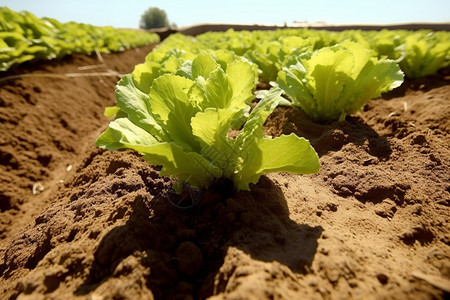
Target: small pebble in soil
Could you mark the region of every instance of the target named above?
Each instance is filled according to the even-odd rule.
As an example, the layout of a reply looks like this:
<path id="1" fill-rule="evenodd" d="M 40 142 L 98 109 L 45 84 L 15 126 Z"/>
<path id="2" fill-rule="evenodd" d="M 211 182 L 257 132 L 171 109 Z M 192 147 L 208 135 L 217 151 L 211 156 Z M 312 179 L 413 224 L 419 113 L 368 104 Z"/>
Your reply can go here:
<path id="1" fill-rule="evenodd" d="M 40 193 L 44 190 L 44 186 L 39 182 L 37 182 L 33 184 L 32 189 L 32 194 L 35 195 L 39 194 Z"/>
<path id="2" fill-rule="evenodd" d="M 382 285 L 386 285 L 387 284 L 389 279 L 388 276 L 382 273 L 378 273 L 380 274 L 377 274 L 377 278 Z"/>

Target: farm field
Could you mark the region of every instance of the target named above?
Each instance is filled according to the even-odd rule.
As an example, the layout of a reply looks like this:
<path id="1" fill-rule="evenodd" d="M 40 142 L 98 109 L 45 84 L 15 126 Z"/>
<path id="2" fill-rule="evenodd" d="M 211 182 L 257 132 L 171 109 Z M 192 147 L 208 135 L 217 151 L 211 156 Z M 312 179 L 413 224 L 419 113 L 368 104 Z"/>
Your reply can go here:
<path id="1" fill-rule="evenodd" d="M 406 79 L 401 86 L 365 104 L 363 111 L 347 116 L 343 121 L 314 122 L 298 108 L 278 106 L 264 124 L 264 132 L 274 137 L 294 133 L 309 140 L 320 158 L 320 172 L 310 175 L 294 175 L 283 172 L 265 174 L 247 191 L 231 193 L 227 186 L 220 183 L 193 197 L 199 201 L 195 208 L 181 209 L 171 204 L 179 197 L 168 191 L 173 179 L 159 176 L 160 167 L 152 166 L 131 150 L 113 152 L 95 147 L 95 140 L 111 121 L 103 115 L 104 108 L 115 104 L 114 89 L 120 76 L 132 72 L 135 65 L 142 62 L 154 46 L 145 46 L 119 53 L 89 56 L 73 54 L 60 61 L 31 64 L 5 73 L 0 79 L 0 292 L 2 299 L 354 299 L 444 299 L 450 294 L 450 183 L 450 73 L 448 68 L 418 79 Z M 63 74 L 92 73 L 88 76 L 67 77 Z M 268 84 L 259 83 L 258 90 L 268 89 Z M 6 80 L 1 80 L 18 74 L 28 75 Z"/>

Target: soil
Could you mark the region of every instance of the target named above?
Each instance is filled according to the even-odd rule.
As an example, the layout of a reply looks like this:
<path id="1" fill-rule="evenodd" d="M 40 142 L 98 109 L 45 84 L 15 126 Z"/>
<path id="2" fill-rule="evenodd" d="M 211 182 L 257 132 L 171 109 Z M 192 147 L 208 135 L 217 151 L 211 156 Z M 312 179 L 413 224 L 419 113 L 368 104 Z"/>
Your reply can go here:
<path id="1" fill-rule="evenodd" d="M 182 198 L 171 193 L 172 179 L 159 177 L 159 168 L 148 164 L 132 151 L 109 152 L 95 147 L 94 140 L 110 121 L 103 116 L 104 107 L 114 105 L 114 89 L 118 76 L 64 77 L 43 77 L 37 74 L 56 74 L 115 71 L 120 74 L 131 72 L 135 64 L 142 62 L 151 46 L 116 54 L 103 55 L 103 64 L 94 56 L 72 56 L 62 61 L 23 67 L 0 77 L 0 299 L 350 299 L 447 299 L 450 292 L 450 98 L 450 78 L 448 70 L 419 80 L 408 80 L 398 89 L 370 102 L 363 111 L 340 122 L 315 124 L 299 110 L 283 107 L 278 107 L 265 124 L 266 134 L 276 136 L 293 132 L 309 139 L 320 156 L 321 171 L 314 175 L 295 175 L 275 173 L 264 176 L 248 191 L 231 193 L 226 182 L 219 182 L 208 190 Z M 173 203 L 199 201 L 193 208 L 176 208 Z M 7 76 L 22 73 L 35 75 L 2 81 Z"/>

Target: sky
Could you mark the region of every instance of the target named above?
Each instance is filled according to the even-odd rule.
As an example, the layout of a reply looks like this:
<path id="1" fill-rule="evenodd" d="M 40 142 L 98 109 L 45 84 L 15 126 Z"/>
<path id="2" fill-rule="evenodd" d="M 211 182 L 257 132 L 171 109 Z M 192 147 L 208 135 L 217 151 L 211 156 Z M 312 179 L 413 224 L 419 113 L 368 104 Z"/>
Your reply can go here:
<path id="1" fill-rule="evenodd" d="M 212 0 L 154 0 L 150 1 L 142 0 L 0 0 L 0 6 L 6 6 L 15 11 L 27 10 L 39 17 L 52 17 L 61 22 L 75 21 L 100 26 L 105 26 L 109 25 L 120 28 L 138 28 L 140 18 L 144 11 L 150 7 L 157 7 L 166 11 L 170 23 L 174 23 L 179 27 L 187 26 L 199 23 L 231 23 L 280 25 L 298 22 L 325 22 L 331 24 L 380 24 L 422 22 L 450 22 L 450 0 L 331 0 L 327 1 L 321 0 L 225 0 L 218 1 Z"/>

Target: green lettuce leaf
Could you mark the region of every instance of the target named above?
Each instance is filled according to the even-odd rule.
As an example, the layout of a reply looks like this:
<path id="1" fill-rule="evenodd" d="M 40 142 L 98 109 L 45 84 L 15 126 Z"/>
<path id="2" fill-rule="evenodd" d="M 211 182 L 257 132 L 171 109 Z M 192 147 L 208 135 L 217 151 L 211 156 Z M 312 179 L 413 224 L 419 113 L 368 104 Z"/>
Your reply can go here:
<path id="1" fill-rule="evenodd" d="M 199 146 L 192 134 L 191 119 L 196 113 L 200 111 L 200 108 L 188 98 L 187 93 L 194 84 L 192 80 L 172 74 L 165 74 L 156 79 L 151 86 L 149 99 L 151 104 L 150 110 L 153 115 L 157 116 L 160 121 L 159 124 L 170 137 L 168 140 L 173 141 L 185 149 L 191 151 L 199 151 Z"/>
<path id="2" fill-rule="evenodd" d="M 108 129 L 99 136 L 96 141 L 96 146 L 105 148 L 112 151 L 124 148 L 132 149 L 140 152 L 142 146 L 146 146 L 151 145 L 158 143 L 157 139 L 152 135 L 145 130 L 131 122 L 128 118 L 120 118 L 113 121 L 109 124 Z"/>
<path id="3" fill-rule="evenodd" d="M 115 95 L 116 93 L 116 105 L 122 113 L 123 111 L 133 123 L 147 131 L 161 141 L 165 141 L 168 139 L 168 135 L 165 130 L 161 126 L 156 117 L 151 111 L 149 96 L 140 91 L 136 86 L 135 82 L 130 74 L 123 76 L 116 88 Z"/>
<path id="4" fill-rule="evenodd" d="M 237 137 L 234 146 L 239 154 L 233 181 L 237 189 L 248 190 L 250 183 L 256 183 L 261 175 L 272 172 L 283 171 L 289 172 L 295 174 L 311 174 L 319 171 L 320 165 L 318 155 L 308 141 L 293 134 L 286 136 L 283 135 L 274 139 L 265 137 L 262 126 L 270 114 L 282 99 L 281 94 L 283 90 L 276 88 L 270 90 L 268 94 L 260 101 L 250 115 L 242 130 Z"/>

